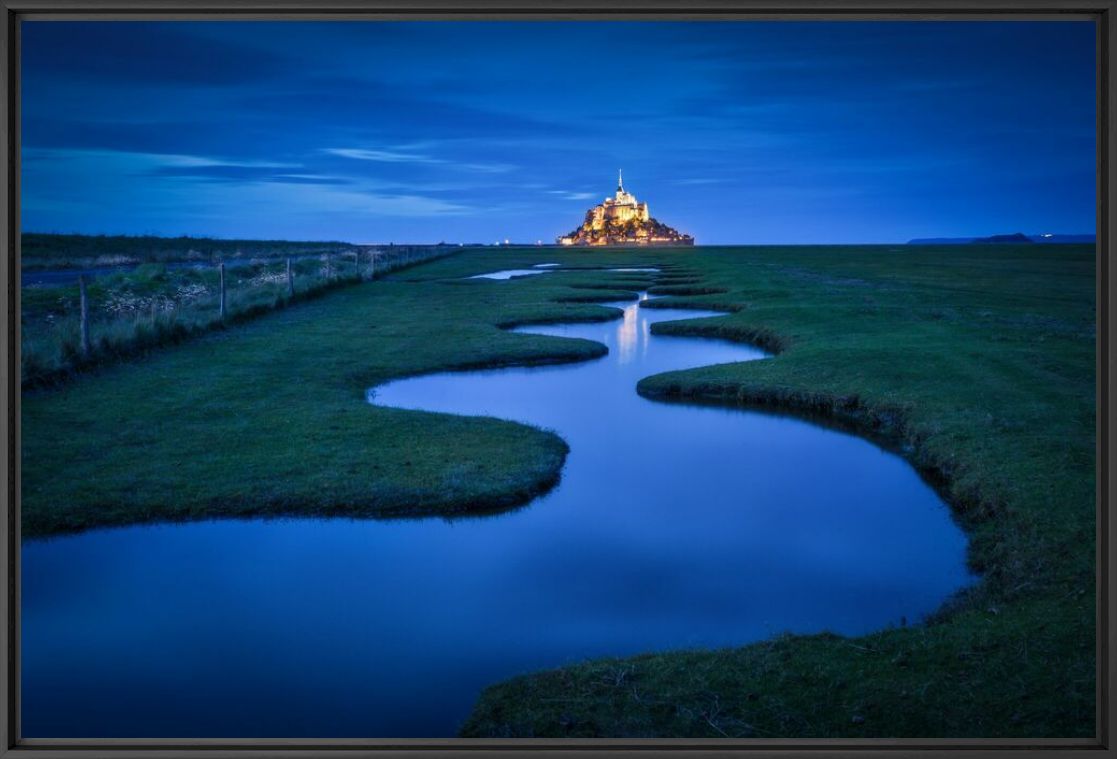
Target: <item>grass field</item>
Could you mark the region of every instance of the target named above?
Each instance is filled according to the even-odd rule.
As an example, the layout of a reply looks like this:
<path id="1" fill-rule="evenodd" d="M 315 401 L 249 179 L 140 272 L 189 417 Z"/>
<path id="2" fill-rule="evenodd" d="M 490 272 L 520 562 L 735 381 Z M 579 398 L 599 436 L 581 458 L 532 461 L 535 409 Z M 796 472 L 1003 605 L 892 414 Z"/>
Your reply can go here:
<path id="1" fill-rule="evenodd" d="M 226 268 L 226 314 L 220 312 L 220 276 L 217 266 L 170 267 L 162 263 L 147 263 L 88 278 L 89 353 L 81 351 L 81 297 L 78 283 L 21 288 L 21 383 L 26 388 L 67 381 L 74 373 L 184 340 L 321 294 L 327 290 L 350 285 L 450 253 L 448 248 L 431 247 L 423 248 L 390 248 L 376 252 L 354 252 L 290 259 L 291 280 L 288 284 L 287 262 L 272 255 Z"/>
<path id="2" fill-rule="evenodd" d="M 652 275 L 575 271 L 503 283 L 458 279 L 463 275 L 553 261 L 579 265 L 662 265 L 657 305 L 717 307 L 733 311 L 724 317 L 656 325 L 655 330 L 755 341 L 779 353 L 772 359 L 648 377 L 638 390 L 649 397 L 780 408 L 822 417 L 891 444 L 937 483 L 971 536 L 970 562 L 984 580 L 926 623 L 856 638 L 787 636 L 732 650 L 679 652 L 581 664 L 498 683 L 483 693 L 462 734 L 470 736 L 916 736 L 1090 736 L 1094 729 L 1095 294 L 1093 246 L 971 246 L 767 248 L 583 252 L 527 249 L 465 252 L 377 282 L 355 286 L 133 362 L 106 368 L 60 389 L 23 395 L 23 529 L 33 538 L 101 525 L 237 514 L 397 515 L 458 513 L 519 505 L 556 481 L 566 445 L 551 433 L 509 423 L 377 408 L 362 403 L 364 388 L 393 377 L 448 368 L 585 359 L 601 351 L 595 343 L 505 333 L 499 326 L 545 320 L 601 319 L 617 314 L 589 304 L 650 283 Z"/>

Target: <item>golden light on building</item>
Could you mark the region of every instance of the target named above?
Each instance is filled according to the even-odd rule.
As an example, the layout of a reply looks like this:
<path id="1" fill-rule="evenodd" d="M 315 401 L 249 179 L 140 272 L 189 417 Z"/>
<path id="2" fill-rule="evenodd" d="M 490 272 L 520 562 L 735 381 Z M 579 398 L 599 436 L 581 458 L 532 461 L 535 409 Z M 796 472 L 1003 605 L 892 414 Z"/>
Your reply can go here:
<path id="1" fill-rule="evenodd" d="M 623 175 L 619 170 L 617 188 L 614 194 L 605 198 L 602 203 L 587 210 L 583 224 L 572 233 L 559 237 L 556 241 L 561 245 L 604 246 L 615 245 L 645 245 L 654 244 L 693 245 L 693 238 L 661 223 L 651 217 L 648 204 L 637 200 L 635 196 L 625 190 L 623 186 Z"/>

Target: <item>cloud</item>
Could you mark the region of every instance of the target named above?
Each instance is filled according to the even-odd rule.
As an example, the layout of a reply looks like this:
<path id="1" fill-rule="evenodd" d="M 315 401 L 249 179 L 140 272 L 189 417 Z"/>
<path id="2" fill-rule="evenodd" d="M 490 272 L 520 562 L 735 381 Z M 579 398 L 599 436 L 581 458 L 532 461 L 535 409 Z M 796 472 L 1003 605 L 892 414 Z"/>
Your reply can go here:
<path id="1" fill-rule="evenodd" d="M 345 178 L 325 175 L 303 174 L 277 174 L 267 177 L 266 181 L 294 184 L 342 185 L 351 184 L 352 180 Z"/>
<path id="2" fill-rule="evenodd" d="M 448 162 L 421 154 L 359 148 L 326 148 L 321 152 L 357 160 L 392 163 L 406 163 L 443 164 Z"/>
<path id="3" fill-rule="evenodd" d="M 349 134 L 362 136 L 362 142 L 375 140 L 381 145 L 397 145 L 418 140 L 438 142 L 468 139 L 534 139 L 540 136 L 583 136 L 589 131 L 583 121 L 560 114 L 546 113 L 535 116 L 494 93 L 462 103 L 443 98 L 429 91 L 424 83 L 409 83 L 405 74 L 385 80 L 385 73 L 390 67 L 365 72 L 363 76 L 315 76 L 291 81 L 282 87 L 245 88 L 235 107 L 240 111 L 271 115 L 296 128 L 315 132 L 341 125 Z"/>
<path id="4" fill-rule="evenodd" d="M 493 163 L 465 163 L 458 166 L 463 169 L 487 173 L 505 173 L 513 171 L 520 167 L 511 164 Z"/>
<path id="5" fill-rule="evenodd" d="M 206 156 L 185 154 L 152 152 L 140 150 L 88 149 L 28 147 L 24 146 L 21 152 L 21 160 L 26 161 L 63 161 L 102 160 L 115 163 L 127 163 L 152 167 L 185 168 L 195 167 L 202 168 L 224 167 L 229 168 L 294 169 L 300 168 L 299 164 L 265 161 L 243 160 L 230 161 Z"/>
<path id="6" fill-rule="evenodd" d="M 236 234 L 238 229 L 259 237 L 278 230 L 294 239 L 348 239 L 374 233 L 387 239 L 421 239 L 415 229 L 433 230 L 439 226 L 482 214 L 481 210 L 455 198 L 438 198 L 425 191 L 389 188 L 370 180 L 339 178 L 326 173 L 284 168 L 285 164 L 237 166 L 194 155 L 133 153 L 117 151 L 31 149 L 24 149 L 22 211 L 25 230 L 69 230 L 95 232 L 147 231 L 168 234 Z M 145 220 L 142 227 L 131 227 L 125 222 L 136 217 Z M 128 216 L 115 211 L 127 207 Z"/>
<path id="7" fill-rule="evenodd" d="M 151 173 L 158 176 L 192 178 L 204 181 L 238 182 L 261 181 L 301 184 L 326 184 L 341 185 L 353 183 L 350 178 L 326 175 L 291 172 L 290 168 L 302 168 L 298 166 L 259 166 L 215 163 L 195 165 L 167 165 L 156 167 Z"/>
<path id="8" fill-rule="evenodd" d="M 52 116 L 28 107 L 24 112 L 24 122 L 21 136 L 25 147 L 65 149 L 106 150 L 137 153 L 223 156 L 232 161 L 240 161 L 257 157 L 263 160 L 287 146 L 284 135 L 244 116 L 239 116 L 236 130 L 228 128 L 228 117 L 211 121 L 202 120 L 206 114 L 187 119 L 152 117 L 142 120 L 129 121 L 82 116 L 71 118 Z"/>
<path id="9" fill-rule="evenodd" d="M 417 195 L 384 195 L 368 194 L 364 196 L 365 209 L 371 213 L 392 216 L 434 216 L 455 215 L 469 213 L 474 210 L 466 206 Z"/>
<path id="10" fill-rule="evenodd" d="M 398 217 L 440 217 L 470 214 L 477 210 L 468 206 L 415 193 L 390 193 L 364 187 L 342 188 L 321 185 L 303 187 L 275 184 L 259 183 L 246 186 L 246 191 L 252 192 L 256 202 L 278 203 L 284 206 L 298 206 L 301 212 L 322 213 L 359 218 L 363 216 Z"/>
<path id="11" fill-rule="evenodd" d="M 496 174 L 511 172 L 519 168 L 513 164 L 503 163 L 470 162 L 460 163 L 435 157 L 425 154 L 395 150 L 356 148 L 328 148 L 321 151 L 325 153 L 356 160 L 386 163 L 406 163 L 443 166 L 460 170 Z"/>
<path id="12" fill-rule="evenodd" d="M 594 198 L 598 194 L 591 192 L 578 192 L 562 190 L 547 190 L 549 194 L 555 195 L 568 200 L 586 200 Z"/>

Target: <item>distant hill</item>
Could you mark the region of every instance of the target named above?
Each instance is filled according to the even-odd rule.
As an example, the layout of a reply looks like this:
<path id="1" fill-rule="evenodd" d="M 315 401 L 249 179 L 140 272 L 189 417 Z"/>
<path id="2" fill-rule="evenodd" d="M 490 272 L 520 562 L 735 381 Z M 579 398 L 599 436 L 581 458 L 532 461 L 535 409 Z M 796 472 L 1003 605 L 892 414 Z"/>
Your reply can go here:
<path id="1" fill-rule="evenodd" d="M 994 235 L 986 237 L 975 238 L 972 242 L 975 243 L 1031 243 L 1034 241 L 1023 233 L 1017 232 L 1018 233 Z"/>
<path id="2" fill-rule="evenodd" d="M 907 244 L 916 245 L 944 245 L 978 243 L 1019 242 L 1048 243 L 1096 243 L 1096 236 L 1092 234 L 1056 234 L 1046 233 L 1032 234 L 1014 233 L 997 235 L 986 237 L 957 237 L 917 238 L 910 240 Z"/>

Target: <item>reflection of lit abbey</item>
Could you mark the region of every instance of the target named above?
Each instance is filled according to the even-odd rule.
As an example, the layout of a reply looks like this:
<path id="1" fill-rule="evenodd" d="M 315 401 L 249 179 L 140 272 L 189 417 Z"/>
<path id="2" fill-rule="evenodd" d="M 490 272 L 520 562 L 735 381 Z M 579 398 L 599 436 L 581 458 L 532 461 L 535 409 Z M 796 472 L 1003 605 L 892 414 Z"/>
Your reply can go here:
<path id="1" fill-rule="evenodd" d="M 617 190 L 614 195 L 605 199 L 602 204 L 593 207 L 587 212 L 582 226 L 568 235 L 559 238 L 558 242 L 563 245 L 589 245 L 593 246 L 616 245 L 693 245 L 693 238 L 662 224 L 650 216 L 647 203 L 638 202 L 634 196 L 624 190 L 622 178 L 619 173 Z"/>

